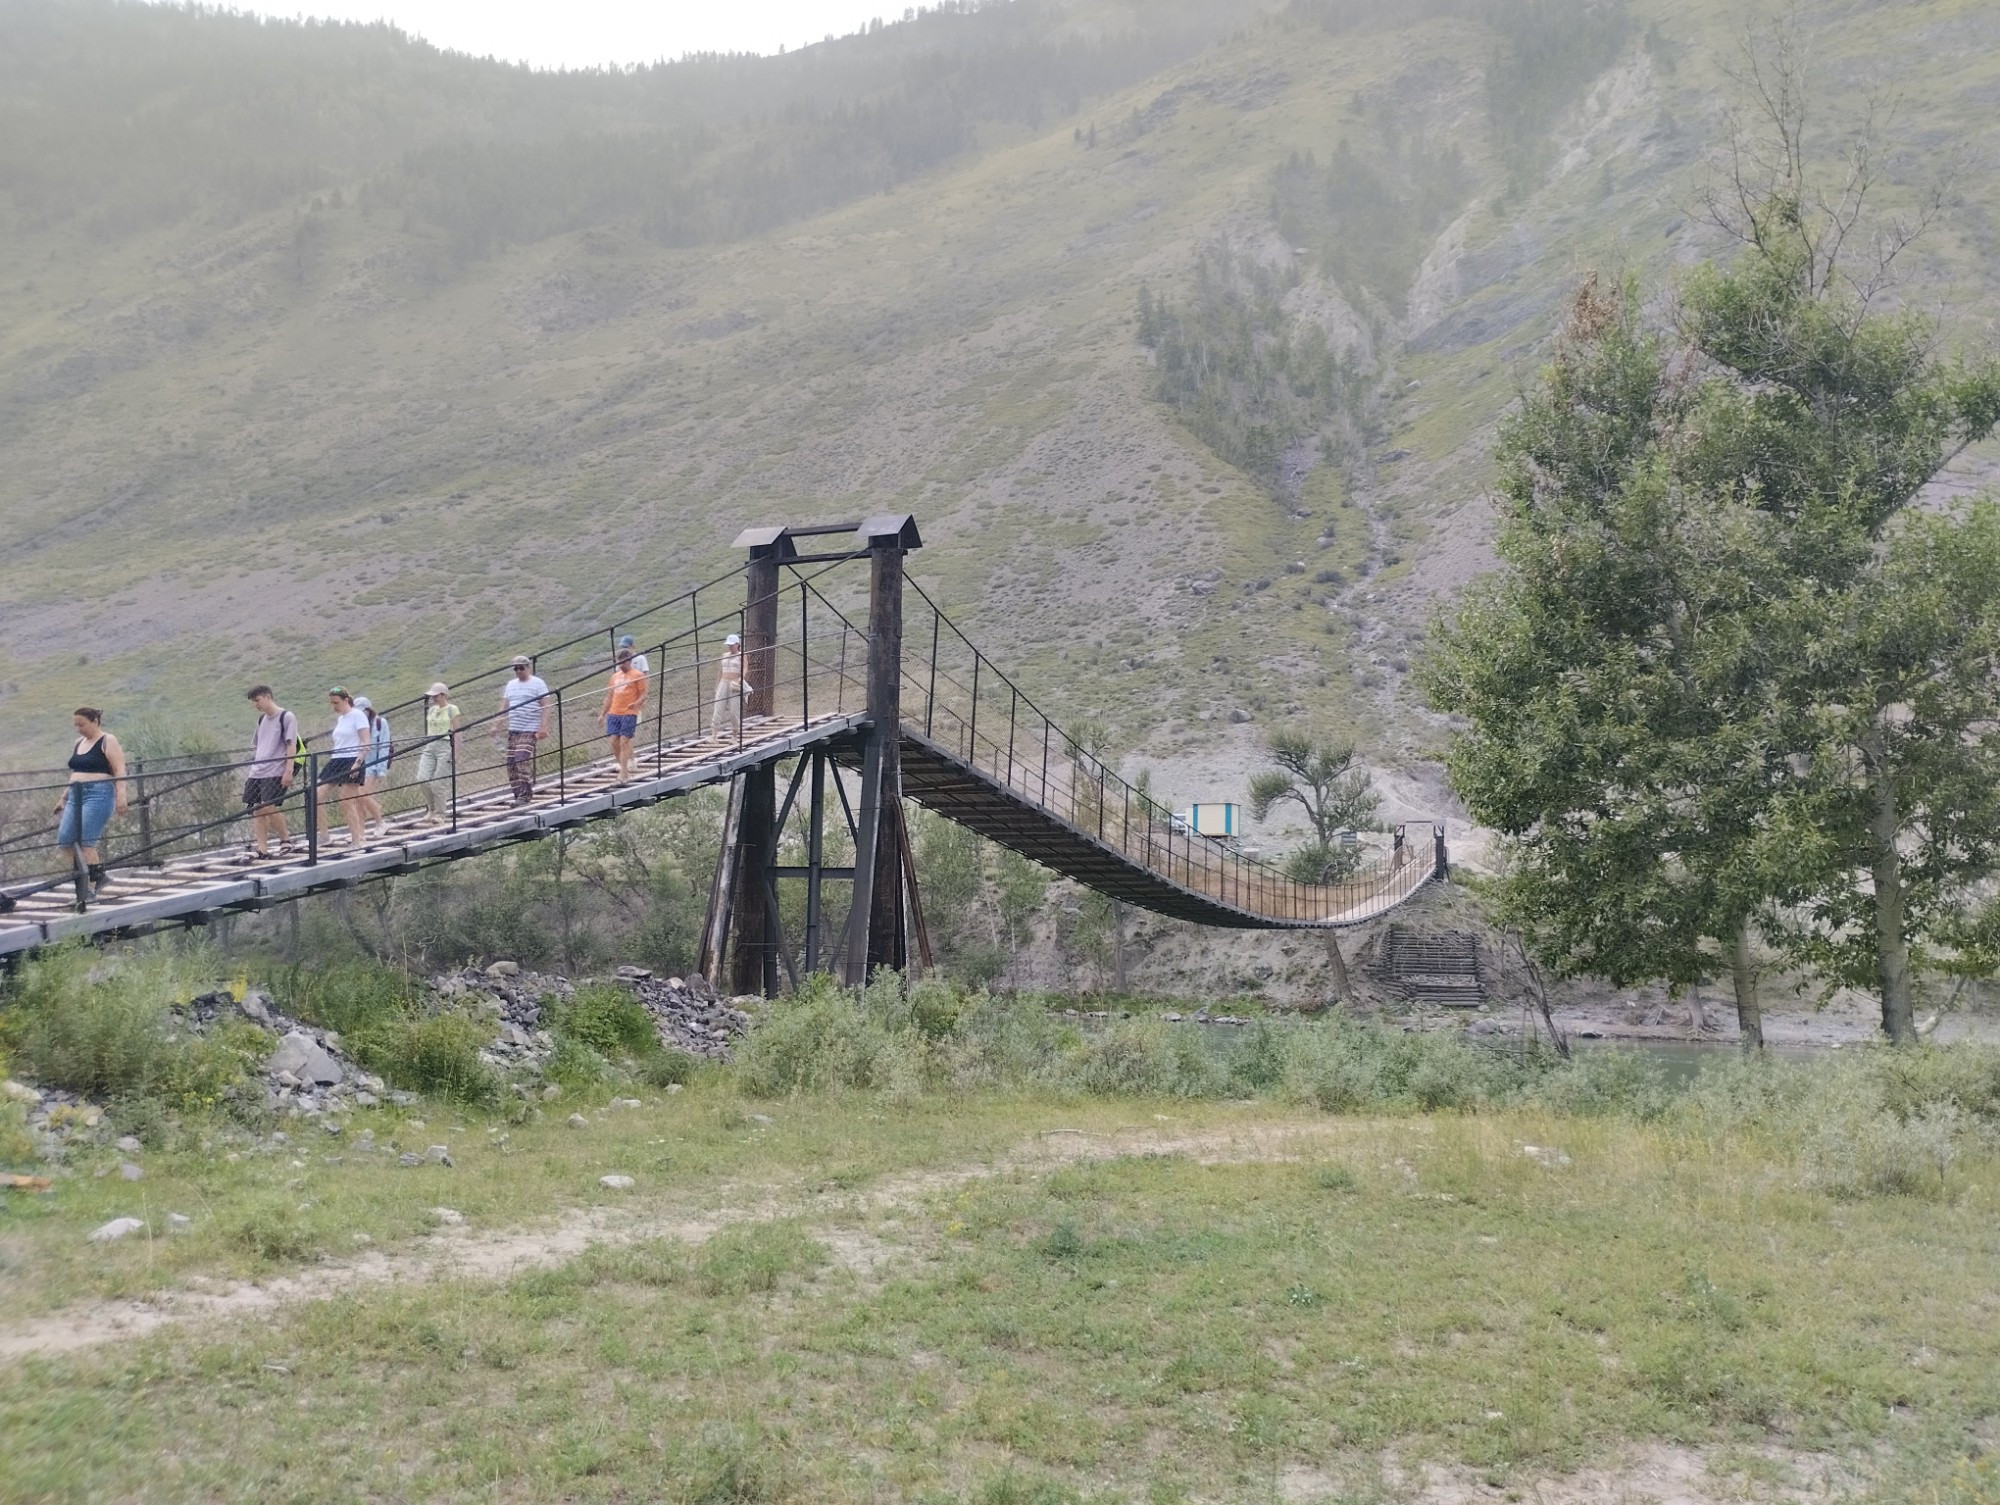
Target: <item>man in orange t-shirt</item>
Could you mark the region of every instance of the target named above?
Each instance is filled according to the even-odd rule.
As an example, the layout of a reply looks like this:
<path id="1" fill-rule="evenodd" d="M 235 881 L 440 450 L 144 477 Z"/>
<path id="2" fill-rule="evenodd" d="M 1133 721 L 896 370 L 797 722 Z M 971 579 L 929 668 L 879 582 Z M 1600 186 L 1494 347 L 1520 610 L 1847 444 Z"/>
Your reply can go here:
<path id="1" fill-rule="evenodd" d="M 619 782 L 629 782 L 636 772 L 633 744 L 639 718 L 643 713 L 648 676 L 632 666 L 633 650 L 620 647 L 604 701 L 602 713 L 613 757 L 619 770 Z"/>

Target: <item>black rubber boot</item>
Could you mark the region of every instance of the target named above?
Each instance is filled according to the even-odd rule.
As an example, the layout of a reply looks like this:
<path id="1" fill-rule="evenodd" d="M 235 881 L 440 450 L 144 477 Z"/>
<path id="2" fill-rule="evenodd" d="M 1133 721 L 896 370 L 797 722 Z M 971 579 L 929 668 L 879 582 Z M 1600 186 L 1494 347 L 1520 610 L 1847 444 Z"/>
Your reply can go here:
<path id="1" fill-rule="evenodd" d="M 90 864 L 88 868 L 88 874 L 91 887 L 93 893 L 101 893 L 110 880 L 102 864 Z"/>

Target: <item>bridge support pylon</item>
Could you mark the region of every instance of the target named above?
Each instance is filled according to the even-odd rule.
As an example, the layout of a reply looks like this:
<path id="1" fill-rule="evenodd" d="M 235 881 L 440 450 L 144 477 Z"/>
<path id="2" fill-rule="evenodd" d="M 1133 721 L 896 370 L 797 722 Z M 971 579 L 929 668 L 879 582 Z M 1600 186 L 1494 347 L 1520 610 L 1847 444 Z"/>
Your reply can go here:
<path id="1" fill-rule="evenodd" d="M 866 559 L 871 571 L 865 696 L 867 720 L 857 746 L 815 750 L 800 757 L 781 805 L 777 795 L 778 758 L 738 774 L 733 786 L 697 969 L 737 993 L 776 994 L 782 972 L 796 985 L 799 971 L 783 930 L 777 883 L 803 877 L 807 885 L 802 961 L 806 972 L 827 966 L 850 985 L 860 985 L 877 968 L 909 969 L 914 928 L 916 957 L 928 965 L 929 955 L 903 807 L 899 741 L 904 558 L 922 543 L 912 517 L 888 514 L 855 524 L 747 529 L 736 542 L 748 550 L 742 634 L 748 691 L 743 708 L 745 719 L 777 715 L 780 567 Z M 823 856 L 830 775 L 857 852 L 851 869 L 827 865 Z M 802 867 L 779 865 L 784 826 L 806 792 L 808 863 Z M 824 921 L 824 884 L 828 879 L 853 881 L 846 923 L 834 937 Z M 848 547 L 832 553 L 799 553 L 800 539 L 842 534 Z M 861 776 L 858 809 L 850 807 L 838 765 L 858 761 Z M 802 641 L 800 674 L 809 673 Z"/>

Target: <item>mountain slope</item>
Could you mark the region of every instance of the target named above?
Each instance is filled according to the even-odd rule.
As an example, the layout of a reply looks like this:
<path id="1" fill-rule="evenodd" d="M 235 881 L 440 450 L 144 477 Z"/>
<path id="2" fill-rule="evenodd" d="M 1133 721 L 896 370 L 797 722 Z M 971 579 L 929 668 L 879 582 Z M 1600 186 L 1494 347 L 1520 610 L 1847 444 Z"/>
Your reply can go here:
<path id="1" fill-rule="evenodd" d="M 1587 268 L 1663 270 L 1721 247 L 1690 215 L 1716 135 L 1736 12 L 1703 4 L 1632 5 L 1583 52 L 1533 68 L 1536 32 L 1509 33 L 1476 5 L 1406 6 L 1390 25 L 1370 5 L 1296 6 L 1042 124 L 987 120 L 974 143 L 893 186 L 751 236 L 679 245 L 634 211 L 466 251 L 443 225 L 391 206 L 384 184 L 408 165 L 360 166 L 230 222 L 183 216 L 111 237 L 11 213 L 0 305 L 0 744 L 47 758 L 79 698 L 133 715 L 233 728 L 242 679 L 270 678 L 302 705 L 334 677 L 392 694 L 719 572 L 741 525 L 910 509 L 926 532 L 913 572 L 1054 710 L 1102 720 L 1175 799 L 1237 795 L 1257 736 L 1280 720 L 1358 732 L 1411 814 L 1443 799 L 1419 757 L 1436 732 L 1402 686 L 1429 609 L 1485 563 L 1485 443 L 1566 293 Z M 2000 87 L 2000 19 L 1987 6 L 1935 0 L 1897 7 L 1827 7 L 1819 64 L 1845 98 L 1865 71 L 1914 86 L 1897 134 L 1926 149 L 1964 135 Z M 1926 248 L 1919 294 L 1989 320 L 1996 174 L 1978 161 L 1953 228 Z M 1223 360 L 1181 406 L 1160 400 L 1161 347 L 1141 343 L 1141 285 Z M 719 162 L 746 147 L 768 117 L 707 121 Z M 1290 387 L 1307 344 L 1339 379 Z"/>

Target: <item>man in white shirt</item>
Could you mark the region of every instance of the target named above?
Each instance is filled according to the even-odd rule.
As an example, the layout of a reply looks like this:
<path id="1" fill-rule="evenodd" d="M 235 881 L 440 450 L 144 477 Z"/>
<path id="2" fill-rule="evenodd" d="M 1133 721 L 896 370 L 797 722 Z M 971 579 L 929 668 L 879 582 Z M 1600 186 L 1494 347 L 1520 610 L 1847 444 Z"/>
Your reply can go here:
<path id="1" fill-rule="evenodd" d="M 638 651 L 633 636 L 627 633 L 617 639 L 614 655 L 615 660 L 616 650 L 633 649 L 631 668 L 642 674 L 650 674 L 650 665 L 647 655 Z"/>
<path id="2" fill-rule="evenodd" d="M 502 688 L 502 709 L 505 715 L 506 765 L 515 807 L 526 805 L 532 798 L 536 744 L 548 735 L 552 702 L 547 684 L 533 672 L 532 660 L 526 655 L 517 655 L 512 661 L 513 677 Z"/>

